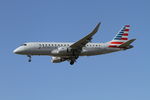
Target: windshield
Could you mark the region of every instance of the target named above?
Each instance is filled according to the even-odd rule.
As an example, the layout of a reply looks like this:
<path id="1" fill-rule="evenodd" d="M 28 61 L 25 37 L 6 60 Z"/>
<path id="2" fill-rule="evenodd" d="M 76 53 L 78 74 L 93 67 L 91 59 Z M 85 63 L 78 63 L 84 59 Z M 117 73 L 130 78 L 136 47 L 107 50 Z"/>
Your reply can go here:
<path id="1" fill-rule="evenodd" d="M 27 44 L 23 44 L 20 46 L 27 46 Z"/>

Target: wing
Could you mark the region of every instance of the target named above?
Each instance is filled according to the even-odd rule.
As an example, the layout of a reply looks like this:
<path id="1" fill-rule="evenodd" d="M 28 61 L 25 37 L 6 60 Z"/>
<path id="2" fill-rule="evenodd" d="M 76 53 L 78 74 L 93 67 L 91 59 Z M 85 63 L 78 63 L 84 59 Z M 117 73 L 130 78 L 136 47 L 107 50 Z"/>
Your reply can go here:
<path id="1" fill-rule="evenodd" d="M 101 23 L 98 23 L 94 30 L 86 36 L 73 44 L 70 46 L 72 49 L 80 49 L 86 45 L 86 44 L 92 40 L 92 36 L 97 32 Z"/>

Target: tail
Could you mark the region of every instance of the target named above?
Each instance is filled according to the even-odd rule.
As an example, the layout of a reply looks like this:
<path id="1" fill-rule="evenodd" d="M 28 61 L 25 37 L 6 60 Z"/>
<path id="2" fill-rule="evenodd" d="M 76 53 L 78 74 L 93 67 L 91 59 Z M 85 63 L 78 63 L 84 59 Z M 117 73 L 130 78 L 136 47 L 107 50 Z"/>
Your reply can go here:
<path id="1" fill-rule="evenodd" d="M 121 28 L 121 29 L 116 35 L 113 39 L 112 41 L 108 42 L 109 44 L 108 48 L 109 47 L 114 47 L 121 48 L 125 48 L 129 46 L 131 47 L 130 44 L 136 39 L 128 40 L 128 37 L 130 29 L 130 25 L 125 25 L 125 26 Z M 127 44 L 128 42 L 128 45 L 124 45 L 122 44 Z M 130 41 L 130 42 L 129 43 L 129 41 Z M 132 41 L 132 42 L 131 43 L 131 41 Z M 133 47 L 133 46 L 132 45 L 132 47 Z"/>
<path id="2" fill-rule="evenodd" d="M 128 40 L 128 36 L 130 28 L 130 25 L 125 25 L 116 35 L 112 41 L 117 41 L 115 40 L 119 41 L 117 40 L 123 41 L 127 41 Z"/>

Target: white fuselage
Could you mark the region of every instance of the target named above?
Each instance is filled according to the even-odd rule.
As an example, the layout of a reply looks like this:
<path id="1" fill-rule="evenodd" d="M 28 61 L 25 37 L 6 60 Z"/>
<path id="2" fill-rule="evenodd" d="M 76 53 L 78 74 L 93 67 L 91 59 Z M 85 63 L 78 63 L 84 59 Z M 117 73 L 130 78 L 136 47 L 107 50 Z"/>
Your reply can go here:
<path id="1" fill-rule="evenodd" d="M 104 54 L 108 53 L 115 52 L 132 48 L 134 47 L 131 45 L 130 45 L 133 41 L 137 40 L 135 39 L 128 40 L 128 35 L 130 27 L 130 25 L 125 25 L 116 35 L 111 41 L 104 43 L 90 43 L 91 40 L 98 30 L 100 25 L 100 23 L 99 22 L 92 32 L 90 32 L 90 33 L 79 40 L 73 43 L 68 43 L 60 42 L 62 43 L 56 42 L 32 42 L 26 43 L 19 47 L 13 51 L 16 54 L 28 55 L 29 59 L 28 61 L 31 62 L 31 56 L 34 55 L 45 55 L 52 56 L 52 58 L 51 62 L 55 63 L 59 63 L 65 61 L 69 61 L 72 66 L 80 56 L 90 56 Z"/>
<path id="2" fill-rule="evenodd" d="M 16 49 L 15 48 L 14 53 L 18 54 L 27 55 L 41 55 L 58 56 L 68 56 L 72 55 L 67 51 L 66 52 L 66 48 L 68 48 L 74 43 L 66 43 L 50 42 L 28 42 L 30 43 L 26 43 L 20 46 Z M 79 56 L 88 56 L 97 55 L 109 53 L 119 51 L 124 49 L 121 48 L 111 48 L 107 46 L 110 44 L 104 43 L 87 43 L 82 49 L 82 50 Z"/>

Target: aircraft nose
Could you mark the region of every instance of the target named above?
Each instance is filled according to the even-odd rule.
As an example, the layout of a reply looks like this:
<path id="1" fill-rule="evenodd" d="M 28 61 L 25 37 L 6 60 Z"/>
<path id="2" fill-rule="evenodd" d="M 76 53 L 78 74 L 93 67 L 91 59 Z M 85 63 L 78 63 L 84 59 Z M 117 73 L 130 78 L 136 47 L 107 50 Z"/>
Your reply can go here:
<path id="1" fill-rule="evenodd" d="M 14 50 L 13 53 L 17 54 L 21 54 L 22 53 L 22 49 L 18 48 Z"/>
<path id="2" fill-rule="evenodd" d="M 12 52 L 16 54 L 19 52 L 18 49 L 16 49 Z"/>

